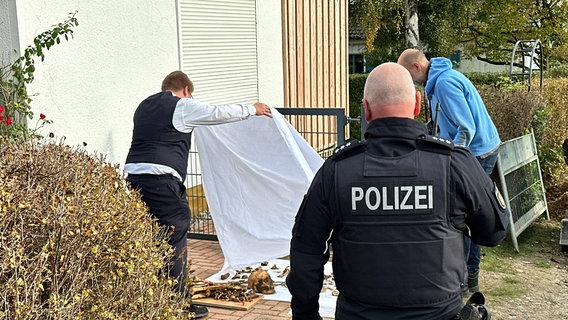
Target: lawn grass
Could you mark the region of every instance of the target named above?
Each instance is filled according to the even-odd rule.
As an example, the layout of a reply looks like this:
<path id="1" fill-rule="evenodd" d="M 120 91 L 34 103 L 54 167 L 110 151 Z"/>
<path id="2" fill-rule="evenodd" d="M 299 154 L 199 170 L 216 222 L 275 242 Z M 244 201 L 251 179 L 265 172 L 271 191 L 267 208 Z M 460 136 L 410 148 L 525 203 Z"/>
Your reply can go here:
<path id="1" fill-rule="evenodd" d="M 516 252 L 510 235 L 509 234 L 502 244 L 496 247 L 482 247 L 482 260 L 481 264 L 482 276 L 486 278 L 482 291 L 490 300 L 501 299 L 511 299 L 520 297 L 527 293 L 532 288 L 521 278 L 527 276 L 526 271 L 521 274 L 513 266 L 514 260 L 523 260 L 524 265 L 530 265 L 537 268 L 548 269 L 552 267 L 551 263 L 555 255 L 562 255 L 559 243 L 560 229 L 560 223 L 540 217 L 536 220 L 519 236 L 517 240 L 520 252 Z"/>

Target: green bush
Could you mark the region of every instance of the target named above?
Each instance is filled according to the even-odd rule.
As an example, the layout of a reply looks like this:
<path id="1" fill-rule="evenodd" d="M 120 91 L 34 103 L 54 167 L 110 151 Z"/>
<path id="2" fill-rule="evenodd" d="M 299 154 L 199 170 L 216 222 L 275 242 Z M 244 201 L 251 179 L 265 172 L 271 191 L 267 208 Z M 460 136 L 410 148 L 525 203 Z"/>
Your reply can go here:
<path id="1" fill-rule="evenodd" d="M 542 133 L 539 148 L 539 156 L 541 163 L 545 162 L 547 166 L 546 176 L 546 180 L 550 180 L 549 185 L 555 183 L 558 179 L 562 179 L 568 168 L 564 161 L 562 153 L 562 144 L 565 139 L 568 139 L 568 78 L 545 78 L 543 84 L 543 95 L 547 108 L 545 116 L 547 120 L 543 125 L 538 127 L 538 131 Z"/>
<path id="2" fill-rule="evenodd" d="M 549 78 L 563 78 L 568 77 L 568 64 L 566 63 L 551 62 L 548 66 L 547 70 L 544 73 L 544 77 Z"/>
<path id="3" fill-rule="evenodd" d="M 546 70 L 544 75 L 547 77 L 568 77 L 568 44 L 563 44 L 552 49 L 551 48 L 550 59 L 548 62 Z"/>
<path id="4" fill-rule="evenodd" d="M 541 168 L 545 185 L 547 188 L 553 185 L 565 175 L 567 169 L 562 156 L 561 145 L 568 136 L 568 78 L 545 78 L 543 83 L 542 94 L 536 90 L 529 91 L 523 86 L 501 80 L 498 84 L 477 86 L 479 91 L 500 134 L 502 141 L 506 141 L 528 133 L 531 129 L 534 131 Z"/>
<path id="5" fill-rule="evenodd" d="M 568 139 L 568 77 L 566 78 L 548 78 L 544 80 L 543 89 L 543 95 L 547 105 L 550 109 L 551 114 L 549 126 L 545 130 L 547 134 L 543 138 L 543 142 L 552 146 L 560 146 L 567 137 Z"/>
<path id="6" fill-rule="evenodd" d="M 353 74 L 349 76 L 349 116 L 353 118 L 360 117 L 361 115 L 361 103 L 363 96 L 364 87 L 367 76 L 367 74 Z M 354 139 L 361 140 L 361 124 L 356 122 L 350 122 L 349 129 L 349 138 Z"/>
<path id="7" fill-rule="evenodd" d="M 173 288 L 174 282 L 160 272 L 172 252 L 164 237 L 163 230 L 152 220 L 138 192 L 130 191 L 117 166 L 105 163 L 103 158 L 91 156 L 84 151 L 53 143 L 40 143 L 37 139 L 13 144 L 8 138 L 0 137 L 0 242 L 0 319 L 178 319 L 186 301 L 178 298 Z"/>
<path id="8" fill-rule="evenodd" d="M 508 73 L 504 72 L 469 72 L 464 74 L 469 80 L 477 86 L 486 85 L 493 85 L 499 82 L 502 77 L 508 77 Z"/>

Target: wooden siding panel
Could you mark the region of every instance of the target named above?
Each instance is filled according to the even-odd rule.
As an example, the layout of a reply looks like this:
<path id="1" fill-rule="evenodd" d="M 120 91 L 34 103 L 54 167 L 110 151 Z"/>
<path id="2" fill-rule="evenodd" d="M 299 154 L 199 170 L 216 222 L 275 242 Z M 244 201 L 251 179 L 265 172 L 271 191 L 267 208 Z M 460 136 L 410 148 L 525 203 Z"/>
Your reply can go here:
<path id="1" fill-rule="evenodd" d="M 339 31 L 341 35 L 340 37 L 341 41 L 341 70 L 342 74 L 341 74 L 343 93 L 340 97 L 340 101 L 338 105 L 346 106 L 346 114 L 349 115 L 348 100 L 348 90 L 349 86 L 348 79 L 349 79 L 348 75 L 348 9 L 346 5 L 342 5 L 341 8 L 340 18 L 341 24 Z"/>
<path id="2" fill-rule="evenodd" d="M 283 41 L 285 70 L 285 101 L 286 107 L 346 107 L 348 94 L 347 73 L 347 0 L 282 0 L 283 24 L 284 37 Z"/>
<path id="3" fill-rule="evenodd" d="M 283 15 L 284 46 L 283 57 L 285 74 L 285 107 L 336 108 L 344 108 L 348 113 L 347 18 L 347 0 L 282 0 Z M 329 118 L 313 117 L 314 120 L 302 120 L 296 117 L 292 124 L 300 131 L 312 131 L 329 132 L 335 130 L 335 120 Z M 318 138 L 312 145 L 322 146 L 329 143 L 330 135 L 326 139 Z"/>
<path id="4" fill-rule="evenodd" d="M 330 27 L 329 10 L 329 1 L 323 1 L 322 12 L 322 44 L 323 48 L 322 53 L 322 65 L 330 65 L 331 61 L 330 56 L 330 48 L 328 44 L 330 39 L 329 34 Z M 333 94 L 330 90 L 329 68 L 322 68 L 322 106 L 330 106 L 330 95 Z"/>

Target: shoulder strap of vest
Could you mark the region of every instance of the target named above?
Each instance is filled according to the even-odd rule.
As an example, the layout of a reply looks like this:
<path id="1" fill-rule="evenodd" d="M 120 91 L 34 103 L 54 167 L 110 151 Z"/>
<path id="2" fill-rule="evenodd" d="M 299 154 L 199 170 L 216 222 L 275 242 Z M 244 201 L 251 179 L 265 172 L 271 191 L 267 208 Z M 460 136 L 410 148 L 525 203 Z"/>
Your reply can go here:
<path id="1" fill-rule="evenodd" d="M 417 138 L 417 145 L 419 149 L 432 152 L 446 154 L 450 154 L 454 147 L 454 143 L 450 140 L 435 136 L 429 135 L 422 135 Z"/>
<path id="2" fill-rule="evenodd" d="M 366 145 L 365 141 L 354 140 L 343 144 L 340 146 L 336 147 L 333 154 L 330 158 L 335 161 L 341 159 L 358 152 L 364 151 Z"/>

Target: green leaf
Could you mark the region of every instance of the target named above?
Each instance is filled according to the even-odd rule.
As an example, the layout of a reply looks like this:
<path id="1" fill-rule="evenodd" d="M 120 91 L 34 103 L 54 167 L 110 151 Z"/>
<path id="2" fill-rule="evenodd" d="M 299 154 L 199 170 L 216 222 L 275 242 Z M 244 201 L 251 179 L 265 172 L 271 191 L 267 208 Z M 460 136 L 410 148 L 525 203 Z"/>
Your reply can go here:
<path id="1" fill-rule="evenodd" d="M 24 50 L 22 55 L 6 68 L 11 74 L 6 81 L 0 77 L 0 90 L 6 85 L 11 90 L 10 97 L 13 101 L 1 101 L 8 106 L 12 106 L 11 110 L 14 112 L 15 123 L 9 127 L 0 127 L 0 135 L 5 135 L 13 138 L 22 137 L 29 137 L 33 132 L 29 131 L 25 124 L 18 123 L 18 119 L 22 119 L 26 117 L 32 120 L 33 114 L 30 110 L 30 103 L 32 100 L 27 93 L 26 83 L 30 83 L 34 80 L 35 64 L 34 57 L 39 57 L 43 62 L 45 58 L 44 50 L 49 50 L 52 46 L 61 42 L 60 35 L 64 34 L 66 40 L 68 40 L 68 35 L 74 32 L 69 28 L 77 25 L 77 21 L 73 14 L 67 21 L 61 23 L 49 30 L 42 32 L 34 38 L 33 43 Z M 3 78 L 4 75 L 0 74 Z"/>

